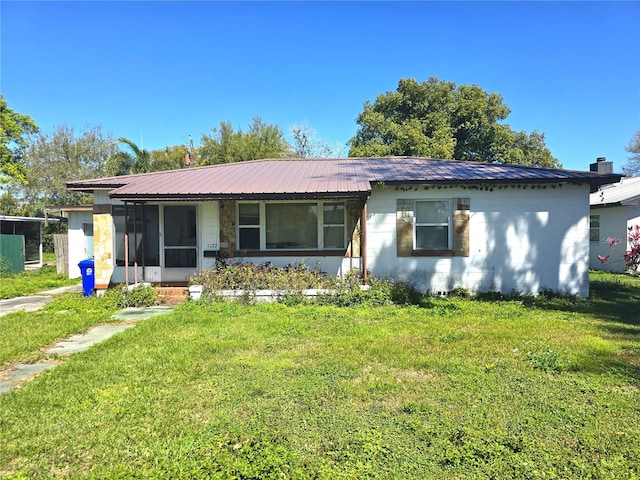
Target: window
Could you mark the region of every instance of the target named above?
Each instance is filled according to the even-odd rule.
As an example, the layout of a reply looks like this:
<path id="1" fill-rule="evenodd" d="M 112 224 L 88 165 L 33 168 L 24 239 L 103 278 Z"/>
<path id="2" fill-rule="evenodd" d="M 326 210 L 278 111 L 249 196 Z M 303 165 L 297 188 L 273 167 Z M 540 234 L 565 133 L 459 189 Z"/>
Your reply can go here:
<path id="1" fill-rule="evenodd" d="M 590 241 L 599 242 L 600 240 L 600 215 L 590 215 Z"/>
<path id="2" fill-rule="evenodd" d="M 87 258 L 91 258 L 94 256 L 93 233 L 93 223 L 83 223 L 82 225 L 84 240 L 84 245 L 85 255 Z"/>
<path id="3" fill-rule="evenodd" d="M 469 245 L 471 217 L 470 213 L 471 203 L 469 198 L 454 198 L 442 200 L 428 200 L 397 198 L 396 203 L 396 244 L 398 257 L 460 256 L 469 257 Z"/>
<path id="4" fill-rule="evenodd" d="M 112 206 L 112 216 L 115 227 L 115 260 L 117 266 L 125 266 L 125 230 L 129 235 L 129 250 L 128 254 L 129 266 L 133 266 L 136 259 L 139 265 L 152 266 L 159 266 L 160 262 L 159 253 L 159 211 L 157 205 L 146 205 L 136 204 L 126 206 L 126 219 L 124 206 Z"/>
<path id="5" fill-rule="evenodd" d="M 197 218 L 195 206 L 164 206 L 164 249 L 165 267 L 172 268 L 195 268 L 197 265 L 197 241 L 196 230 Z"/>
<path id="6" fill-rule="evenodd" d="M 262 202 L 260 203 L 239 203 L 237 210 L 237 231 L 238 237 L 237 246 L 238 250 L 252 251 L 269 250 L 301 250 L 344 249 L 346 244 L 346 209 L 344 203 L 334 202 Z"/>
<path id="7" fill-rule="evenodd" d="M 415 201 L 415 222 L 414 245 L 414 250 L 447 250 L 451 248 L 450 243 L 450 234 L 451 206 L 449 201 Z"/>
<path id="8" fill-rule="evenodd" d="M 265 205 L 266 243 L 266 249 L 318 249 L 318 209 L 317 204 L 305 203 L 274 203 Z"/>
<path id="9" fill-rule="evenodd" d="M 260 204 L 256 203 L 249 204 L 238 204 L 238 226 L 239 250 L 260 250 Z"/>
<path id="10" fill-rule="evenodd" d="M 340 203 L 323 203 L 323 230 L 324 248 L 329 249 L 335 248 L 336 249 L 345 247 L 345 205 Z"/>

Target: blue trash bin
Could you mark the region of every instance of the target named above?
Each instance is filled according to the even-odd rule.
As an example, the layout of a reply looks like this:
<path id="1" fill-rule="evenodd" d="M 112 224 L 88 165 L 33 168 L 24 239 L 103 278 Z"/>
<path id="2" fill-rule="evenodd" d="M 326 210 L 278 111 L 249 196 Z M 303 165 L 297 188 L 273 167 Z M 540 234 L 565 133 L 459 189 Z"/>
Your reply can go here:
<path id="1" fill-rule="evenodd" d="M 94 264 L 94 260 L 90 259 L 80 261 L 78 265 L 81 271 L 82 276 L 83 294 L 86 298 L 92 295 L 95 285 Z"/>

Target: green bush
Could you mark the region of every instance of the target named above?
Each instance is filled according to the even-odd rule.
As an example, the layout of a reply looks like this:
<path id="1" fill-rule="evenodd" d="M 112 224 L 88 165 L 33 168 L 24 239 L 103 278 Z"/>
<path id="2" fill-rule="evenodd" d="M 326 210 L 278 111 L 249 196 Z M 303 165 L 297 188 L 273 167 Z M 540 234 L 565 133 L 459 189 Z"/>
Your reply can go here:
<path id="1" fill-rule="evenodd" d="M 103 296 L 103 298 L 106 304 L 115 308 L 141 307 L 145 307 L 153 305 L 157 303 L 158 297 L 155 289 L 150 286 L 138 286 L 131 290 L 126 287 L 119 286 L 106 290 Z"/>
<path id="2" fill-rule="evenodd" d="M 248 262 L 220 261 L 215 269 L 202 271 L 197 275 L 191 278 L 190 284 L 203 285 L 205 294 L 221 290 L 258 290 L 265 289 L 294 291 L 313 288 L 330 288 L 332 284 L 332 279 L 318 270 L 310 268 L 303 263 L 281 267 L 276 266 L 269 262 L 262 264 L 255 264 Z"/>
<path id="3" fill-rule="evenodd" d="M 419 305 L 426 295 L 421 292 L 413 285 L 407 282 L 393 282 L 390 293 L 392 302 L 399 305 Z"/>
<path id="4" fill-rule="evenodd" d="M 300 292 L 307 289 L 321 289 L 329 291 L 317 296 L 315 300 L 318 304 L 341 306 L 353 306 L 357 305 L 378 306 L 389 304 L 431 306 L 430 298 L 422 293 L 411 284 L 380 279 L 374 276 L 369 276 L 367 288 L 362 289 L 363 281 L 361 272 L 355 268 L 342 277 L 334 277 L 309 267 L 303 263 L 281 267 L 276 266 L 271 263 L 255 264 L 248 262 L 220 261 L 215 269 L 203 271 L 191 278 L 190 284 L 203 286 L 203 298 L 212 301 L 223 300 L 217 293 L 222 290 L 246 290 L 245 296 L 236 298 L 239 303 L 251 303 L 253 299 L 252 291 L 265 289 L 284 292 L 279 301 L 284 304 L 293 306 L 308 303 L 313 301 Z"/>
<path id="5" fill-rule="evenodd" d="M 12 266 L 12 265 L 8 258 L 3 256 L 0 256 L 0 278 L 2 278 L 8 276 L 11 270 Z"/>

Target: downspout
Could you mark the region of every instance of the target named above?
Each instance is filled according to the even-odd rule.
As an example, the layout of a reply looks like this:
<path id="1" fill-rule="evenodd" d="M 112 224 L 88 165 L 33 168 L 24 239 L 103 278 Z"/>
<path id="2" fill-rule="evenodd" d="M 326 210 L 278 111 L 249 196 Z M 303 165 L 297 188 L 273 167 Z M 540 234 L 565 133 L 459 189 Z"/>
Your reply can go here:
<path id="1" fill-rule="evenodd" d="M 363 281 L 366 286 L 367 282 L 367 227 L 367 204 L 365 200 L 361 213 L 361 237 L 360 244 L 362 269 L 362 273 Z"/>
<path id="2" fill-rule="evenodd" d="M 129 245 L 128 222 L 128 204 L 125 200 L 124 205 L 125 209 L 124 216 L 125 223 L 124 236 L 124 253 L 125 257 L 124 261 L 125 265 L 125 283 L 128 287 L 129 283 Z"/>

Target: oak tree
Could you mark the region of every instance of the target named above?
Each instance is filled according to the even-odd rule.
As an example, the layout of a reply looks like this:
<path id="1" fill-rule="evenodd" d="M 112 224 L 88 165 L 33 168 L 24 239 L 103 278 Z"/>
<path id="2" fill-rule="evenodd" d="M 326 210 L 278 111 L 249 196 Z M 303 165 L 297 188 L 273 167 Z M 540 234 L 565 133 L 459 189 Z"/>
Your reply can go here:
<path id="1" fill-rule="evenodd" d="M 28 136 L 37 133 L 39 129 L 35 122 L 27 115 L 21 114 L 9 108 L 3 95 L 0 94 L 0 185 L 17 182 L 23 184 L 26 182 L 26 178 L 27 172 L 22 160 L 24 153 L 28 146 Z"/>
<path id="2" fill-rule="evenodd" d="M 357 117 L 358 131 L 350 141 L 349 156 L 418 156 L 448 159 L 555 167 L 561 166 L 545 145 L 544 134 L 513 131 L 508 124 L 502 123 L 511 112 L 503 102 L 502 96 L 496 93 L 488 93 L 476 85 L 459 85 L 432 77 L 421 83 L 413 79 L 401 79 L 395 92 L 387 92 L 378 96 L 375 102 L 365 102 L 363 111 Z"/>

